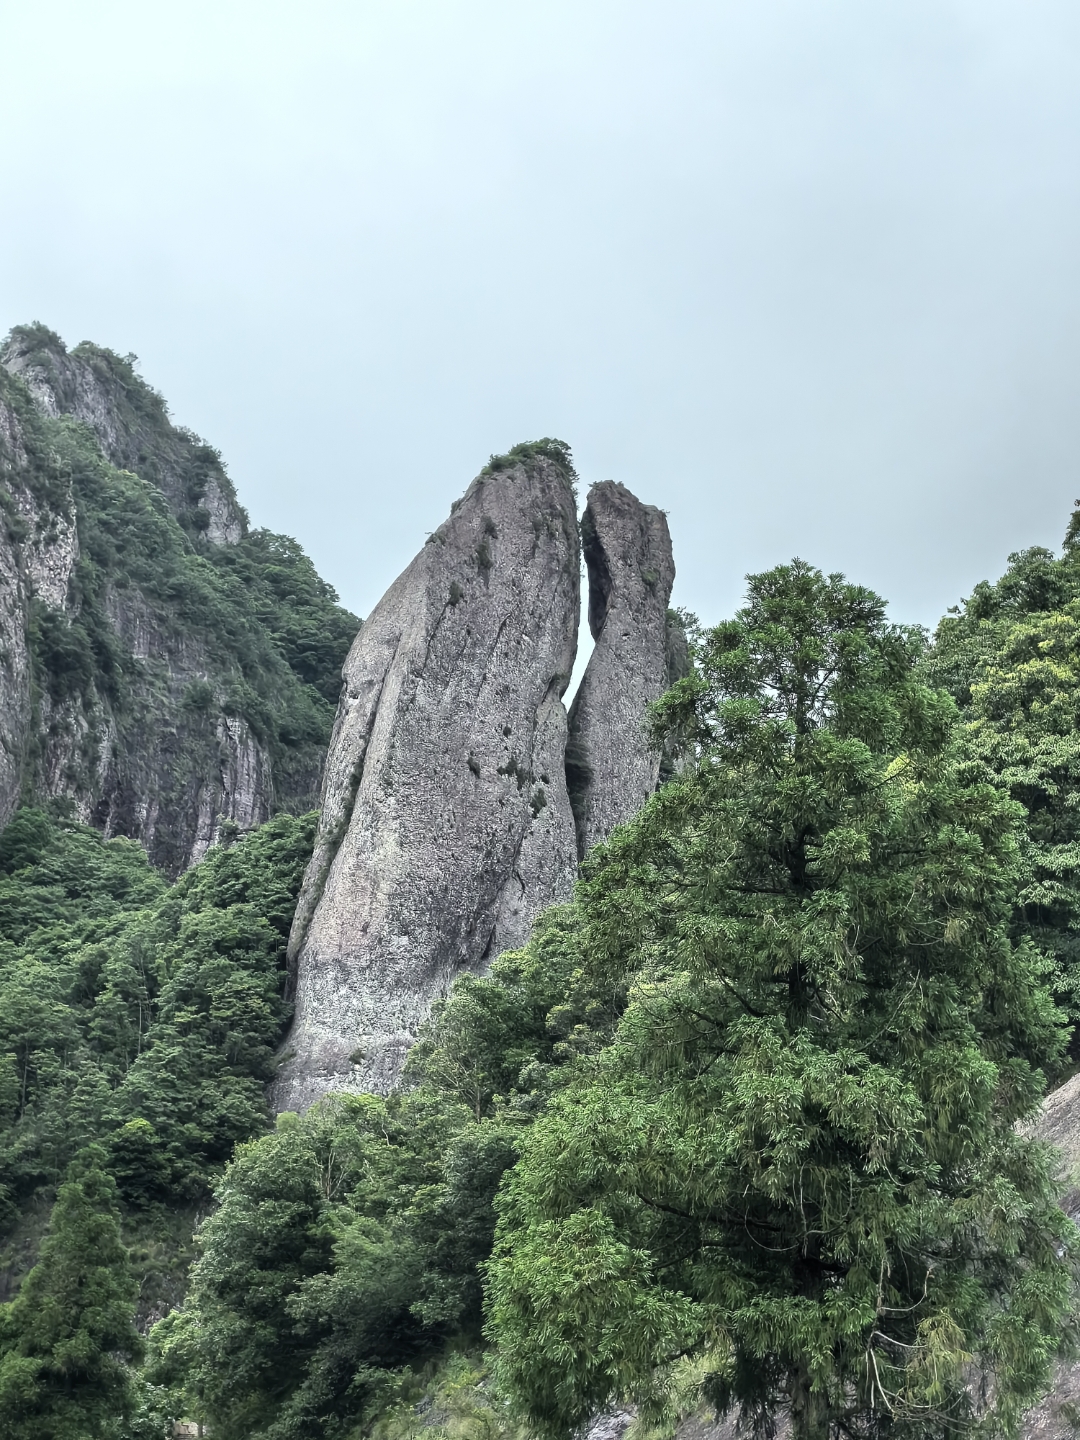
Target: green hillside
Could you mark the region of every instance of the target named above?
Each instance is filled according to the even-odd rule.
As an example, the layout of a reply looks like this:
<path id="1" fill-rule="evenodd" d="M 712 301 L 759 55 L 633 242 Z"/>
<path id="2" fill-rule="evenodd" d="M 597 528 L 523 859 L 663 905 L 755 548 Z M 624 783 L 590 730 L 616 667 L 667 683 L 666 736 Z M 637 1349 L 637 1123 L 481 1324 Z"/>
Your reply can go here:
<path id="1" fill-rule="evenodd" d="M 1079 989 L 1073 943 L 1078 564 L 1071 532 L 1062 557 L 1027 551 L 943 622 L 935 638 L 889 622 L 877 595 L 799 562 L 750 578 L 746 606 L 731 620 L 696 634 L 692 670 L 655 709 L 654 730 L 681 766 L 641 812 L 587 859 L 572 903 L 547 913 L 524 950 L 500 957 L 488 978 L 459 978 L 410 1058 L 404 1087 L 390 1097 L 338 1096 L 271 1126 L 262 1095 L 285 1024 L 283 946 L 312 834 L 312 818 L 281 815 L 168 884 L 135 846 L 42 808 L 24 807 L 0 839 L 0 1112 L 8 1306 L 0 1314 L 0 1406 L 16 1436 L 164 1436 L 180 1415 L 206 1423 L 217 1440 L 573 1435 L 608 1405 L 634 1403 L 641 1434 L 670 1434 L 684 1414 L 737 1413 L 759 1427 L 788 1412 L 798 1437 L 1012 1433 L 1071 1334 L 1077 1233 L 1058 1207 L 1053 1160 L 1021 1127 L 1050 1083 L 1069 1073 Z M 90 1264 L 85 1214 L 102 1214 L 106 1265 Z M 64 1296 L 47 1325 L 22 1296 Z M 239 546 L 204 564 L 225 575 L 248 553 Z"/>

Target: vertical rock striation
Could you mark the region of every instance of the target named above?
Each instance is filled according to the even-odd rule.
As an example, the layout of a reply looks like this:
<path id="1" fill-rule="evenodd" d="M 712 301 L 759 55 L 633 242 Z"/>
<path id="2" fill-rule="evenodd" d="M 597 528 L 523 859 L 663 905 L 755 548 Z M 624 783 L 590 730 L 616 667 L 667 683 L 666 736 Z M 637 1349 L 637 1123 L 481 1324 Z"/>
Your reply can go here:
<path id="1" fill-rule="evenodd" d="M 565 785 L 566 714 L 561 700 L 573 666 L 579 609 L 578 536 L 568 454 L 550 441 L 514 450 L 483 472 L 369 617 L 346 662 L 344 689 L 326 766 L 319 836 L 298 907 L 290 948 L 295 977 L 296 1017 L 274 1097 L 279 1109 L 301 1109 L 330 1089 L 386 1090 L 394 1084 L 418 1026 L 459 970 L 481 971 L 498 952 L 522 944 L 537 912 L 570 892 L 576 867 L 574 824 Z"/>
<path id="2" fill-rule="evenodd" d="M 570 711 L 567 772 L 580 858 L 641 806 L 657 785 L 661 756 L 645 735 L 647 708 L 670 684 L 668 606 L 675 573 L 667 521 L 659 508 L 644 505 L 623 485 L 607 480 L 591 488 L 582 524 L 582 541 L 589 578 L 589 625 L 596 644 Z"/>
<path id="3" fill-rule="evenodd" d="M 125 459 L 139 443 L 124 427 L 123 407 L 85 355 L 71 354 L 41 326 L 16 331 L 0 353 L 0 827 L 21 801 L 64 798 L 81 821 L 140 840 L 155 863 L 174 875 L 202 857 L 227 821 L 245 831 L 270 818 L 274 798 L 271 758 L 244 718 L 214 705 L 223 667 L 203 635 L 191 635 L 162 604 L 151 605 L 138 585 L 102 577 L 100 556 L 82 556 L 72 471 L 108 492 L 117 484 L 131 485 L 147 510 L 156 508 L 148 490 L 77 438 L 67 452 L 56 448 L 67 438 L 56 422 L 66 414 L 88 426 L 100 446 Z M 172 434 L 181 450 L 187 442 L 168 424 L 160 398 L 143 386 L 159 407 L 164 429 L 160 461 Z M 121 512 L 138 544 L 148 539 L 132 506 Z M 111 557 L 123 564 L 125 538 L 109 525 Z M 174 530 L 174 545 L 189 548 L 198 540 Z M 205 490 L 190 498 L 198 515 Z M 203 536 L 209 527 L 199 518 L 193 529 Z"/>
<path id="4" fill-rule="evenodd" d="M 29 598 L 18 545 L 15 537 L 0 516 L 0 828 L 7 824 L 19 800 L 29 739 L 31 715 L 31 667 L 26 635 Z"/>
<path id="5" fill-rule="evenodd" d="M 33 658 L 28 641 L 34 602 L 60 612 L 67 611 L 71 577 L 79 552 L 70 482 L 56 473 L 43 488 L 35 471 L 34 437 L 28 435 L 26 410 L 13 403 L 0 382 L 0 829 L 6 824 L 29 786 L 31 751 L 42 746 L 34 733 L 36 716 L 33 695 Z"/>

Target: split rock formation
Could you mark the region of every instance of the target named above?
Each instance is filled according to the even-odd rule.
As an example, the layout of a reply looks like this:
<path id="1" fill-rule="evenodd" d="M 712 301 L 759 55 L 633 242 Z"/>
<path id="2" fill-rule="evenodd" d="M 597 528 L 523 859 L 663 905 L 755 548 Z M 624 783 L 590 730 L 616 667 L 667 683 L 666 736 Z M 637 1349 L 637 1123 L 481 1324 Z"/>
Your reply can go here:
<path id="1" fill-rule="evenodd" d="M 580 552 L 569 456 L 555 441 L 518 447 L 483 472 L 365 622 L 345 665 L 345 683 L 326 766 L 319 834 L 289 941 L 297 1012 L 272 1098 L 278 1109 L 303 1109 L 328 1091 L 392 1089 L 418 1029 L 458 972 L 483 973 L 500 952 L 523 945 L 538 912 L 571 894 L 579 855 L 633 813 L 656 786 L 660 759 L 645 739 L 646 708 L 668 685 L 667 604 L 674 573 L 665 517 L 610 481 L 592 488 L 584 521 L 595 649 L 571 716 L 571 745 L 562 698 L 573 667 L 579 616 Z M 566 784 L 568 754 L 579 789 L 577 825 Z"/>

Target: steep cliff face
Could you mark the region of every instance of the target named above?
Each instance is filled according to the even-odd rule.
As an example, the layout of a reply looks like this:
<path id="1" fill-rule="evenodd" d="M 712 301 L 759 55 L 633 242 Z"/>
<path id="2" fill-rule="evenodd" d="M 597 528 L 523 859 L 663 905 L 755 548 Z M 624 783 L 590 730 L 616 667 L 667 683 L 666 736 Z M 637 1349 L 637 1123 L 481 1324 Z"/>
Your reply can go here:
<path id="1" fill-rule="evenodd" d="M 89 707 L 61 705 L 55 711 L 47 691 L 42 698 L 43 729 L 53 739 L 43 755 L 46 788 L 51 795 L 65 793 L 64 775 L 89 729 L 96 737 L 94 773 L 81 795 L 71 792 L 84 819 L 109 835 L 118 834 L 138 838 L 158 865 L 172 875 L 197 862 L 218 839 L 224 823 L 244 832 L 266 821 L 276 808 L 273 759 L 266 735 L 258 736 L 244 715 L 227 710 L 220 663 L 204 637 L 167 625 L 138 589 L 107 587 L 103 605 L 112 630 L 134 665 L 121 705 L 115 709 L 95 696 Z M 309 786 L 314 793 L 318 772 L 313 763 Z"/>
<path id="2" fill-rule="evenodd" d="M 87 345 L 70 352 L 41 326 L 16 331 L 0 353 L 0 820 L 6 820 L 19 800 L 65 800 L 78 818 L 141 842 L 157 865 L 174 875 L 201 857 L 225 827 L 247 831 L 281 808 L 303 810 L 315 805 L 344 655 L 358 626 L 289 538 L 248 531 L 216 453 L 170 423 L 162 401 L 119 358 Z"/>
<path id="3" fill-rule="evenodd" d="M 134 357 L 123 357 L 85 341 L 69 353 L 59 337 L 42 325 L 15 327 L 0 351 L 0 364 L 23 380 L 42 414 L 55 419 L 66 415 L 88 426 L 95 435 L 103 457 L 116 468 L 139 474 L 161 491 L 182 527 L 216 545 L 236 544 L 247 531 L 247 519 L 217 452 L 191 433 L 172 425 L 164 400 L 133 370 Z"/>
<path id="4" fill-rule="evenodd" d="M 567 774 L 576 823 L 579 857 L 634 813 L 657 787 L 661 756 L 645 735 L 647 708 L 668 688 L 670 665 L 678 663 L 668 625 L 668 605 L 675 573 L 667 521 L 659 508 L 644 505 L 622 485 L 607 480 L 591 488 L 582 523 L 582 541 L 589 579 L 589 625 L 596 644 L 570 711 Z"/>
<path id="5" fill-rule="evenodd" d="M 79 553 L 71 483 L 58 466 L 50 469 L 43 439 L 26 395 L 9 395 L 0 377 L 0 575 L 0 826 L 6 824 L 25 791 L 37 738 L 31 638 L 37 605 L 58 613 L 67 610 L 70 581 Z"/>
<path id="6" fill-rule="evenodd" d="M 561 698 L 573 667 L 579 607 L 578 538 L 568 454 L 551 441 L 518 449 L 483 472 L 369 617 L 345 664 L 345 686 L 327 761 L 319 835 L 289 942 L 296 975 L 296 1019 L 274 1099 L 280 1109 L 302 1108 L 330 1089 L 386 1090 L 394 1083 L 417 1027 L 457 971 L 482 970 L 499 951 L 521 944 L 536 913 L 571 889 L 576 863 L 574 827 L 564 780 L 566 717 Z"/>
<path id="7" fill-rule="evenodd" d="M 28 744 L 30 719 L 30 663 L 26 637 L 28 603 L 17 547 L 4 525 L 0 525 L 0 828 L 7 824 L 17 804 L 21 788 L 23 764 Z"/>

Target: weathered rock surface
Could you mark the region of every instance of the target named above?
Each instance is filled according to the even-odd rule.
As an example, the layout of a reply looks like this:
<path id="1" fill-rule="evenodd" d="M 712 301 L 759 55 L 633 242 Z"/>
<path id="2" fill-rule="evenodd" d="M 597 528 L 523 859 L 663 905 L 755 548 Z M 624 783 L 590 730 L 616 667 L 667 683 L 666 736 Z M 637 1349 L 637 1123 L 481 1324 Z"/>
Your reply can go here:
<path id="1" fill-rule="evenodd" d="M 28 742 L 31 712 L 30 663 L 26 637 L 27 621 L 27 593 L 17 545 L 5 526 L 0 526 L 0 828 L 6 825 L 18 803 Z"/>
<path id="2" fill-rule="evenodd" d="M 32 701 L 32 661 L 28 641 L 31 602 L 35 599 L 57 611 L 66 610 L 71 576 L 79 552 L 70 485 L 59 479 L 54 480 L 50 505 L 33 492 L 31 457 L 27 453 L 25 427 L 18 411 L 0 392 L 0 522 L 0 829 L 8 821 L 25 790 L 35 716 Z"/>
<path id="3" fill-rule="evenodd" d="M 576 825 L 579 857 L 629 818 L 657 787 L 661 754 L 647 739 L 645 725 L 648 707 L 670 684 L 668 606 L 675 573 L 669 531 L 663 511 L 642 503 L 621 484 L 605 481 L 591 487 L 582 523 L 582 541 L 589 579 L 588 623 L 596 644 L 570 711 L 567 774 Z"/>
<path id="4" fill-rule="evenodd" d="M 482 971 L 498 952 L 521 945 L 537 912 L 570 892 L 576 867 L 574 826 L 564 779 L 566 716 L 561 699 L 573 667 L 579 609 L 578 534 L 568 464 L 554 448 L 523 447 L 481 474 L 370 616 L 346 661 L 344 689 L 325 771 L 320 831 L 297 911 L 290 948 L 295 968 L 296 1018 L 274 1097 L 278 1109 L 302 1109 L 330 1089 L 385 1091 L 393 1085 L 418 1027 L 458 971 Z"/>
<path id="5" fill-rule="evenodd" d="M 107 834 L 137 838 L 160 869 L 175 875 L 201 860 L 227 823 L 244 833 L 267 820 L 274 810 L 273 764 L 268 750 L 242 716 L 224 711 L 221 672 L 202 639 L 165 626 L 136 589 L 110 590 L 105 606 L 114 632 L 138 666 L 138 675 L 128 694 L 122 734 L 107 706 L 93 705 L 89 713 L 72 705 L 51 706 L 47 695 L 42 697 L 43 727 L 50 740 L 42 763 L 45 786 L 50 794 L 70 793 L 82 818 Z M 88 728 L 95 733 L 93 783 L 68 790 L 64 778 Z"/>
<path id="6" fill-rule="evenodd" d="M 194 686 L 213 694 L 225 681 L 204 643 L 163 620 L 135 587 L 110 587 L 104 599 L 110 646 L 125 670 L 123 713 L 94 683 L 75 682 L 57 668 L 66 645 L 78 650 L 89 644 L 86 628 L 69 629 L 85 618 L 73 581 L 81 554 L 71 484 L 49 473 L 49 432 L 37 418 L 56 419 L 55 395 L 42 382 L 25 391 L 19 384 L 42 373 L 40 357 L 28 373 L 8 361 L 19 345 L 5 349 L 0 390 L 0 773 L 0 827 L 22 799 L 67 798 L 79 820 L 140 840 L 156 863 L 174 875 L 202 857 L 226 820 L 246 831 L 270 817 L 273 799 L 270 757 L 241 716 L 223 713 L 216 704 L 188 704 Z M 87 424 L 116 451 L 127 443 L 118 417 L 108 411 L 90 366 L 60 348 L 57 373 L 72 393 L 63 397 Z M 38 644 L 52 655 L 36 676 L 31 636 L 36 626 Z"/>

